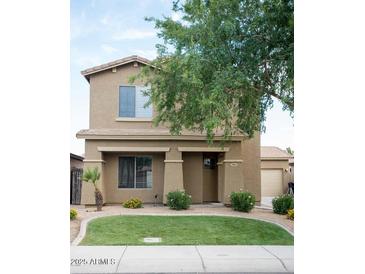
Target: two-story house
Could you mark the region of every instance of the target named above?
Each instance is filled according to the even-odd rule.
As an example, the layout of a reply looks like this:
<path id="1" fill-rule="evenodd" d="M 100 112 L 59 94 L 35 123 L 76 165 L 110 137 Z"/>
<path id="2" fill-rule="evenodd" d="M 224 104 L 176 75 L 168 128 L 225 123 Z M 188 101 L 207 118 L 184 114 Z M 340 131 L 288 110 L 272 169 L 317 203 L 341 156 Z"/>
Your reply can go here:
<path id="1" fill-rule="evenodd" d="M 185 131 L 179 136 L 174 136 L 169 133 L 169 129 L 163 126 L 153 127 L 152 120 L 155 114 L 152 106 L 144 108 L 146 100 L 141 91 L 145 88 L 143 83 L 136 81 L 135 85 L 130 85 L 129 80 L 130 76 L 137 74 L 142 66 L 149 66 L 149 60 L 136 56 L 131 56 L 105 64 L 87 69 L 81 72 L 90 85 L 90 114 L 89 129 L 82 130 L 77 133 L 77 137 L 85 140 L 85 151 L 84 168 L 98 166 L 101 173 L 99 184 L 105 203 L 120 203 L 132 197 L 137 197 L 146 203 L 153 203 L 157 194 L 157 202 L 166 203 L 166 194 L 171 191 L 183 189 L 192 196 L 193 203 L 214 202 L 230 203 L 229 195 L 232 191 L 247 190 L 253 193 L 259 203 L 261 198 L 260 173 L 260 135 L 256 134 L 253 138 L 249 139 L 242 135 L 232 136 L 231 140 L 222 147 L 219 142 L 222 136 L 217 134 L 212 145 L 208 145 L 205 135 L 200 133 Z M 91 184 L 83 184 L 81 204 L 94 204 L 94 192 Z"/>

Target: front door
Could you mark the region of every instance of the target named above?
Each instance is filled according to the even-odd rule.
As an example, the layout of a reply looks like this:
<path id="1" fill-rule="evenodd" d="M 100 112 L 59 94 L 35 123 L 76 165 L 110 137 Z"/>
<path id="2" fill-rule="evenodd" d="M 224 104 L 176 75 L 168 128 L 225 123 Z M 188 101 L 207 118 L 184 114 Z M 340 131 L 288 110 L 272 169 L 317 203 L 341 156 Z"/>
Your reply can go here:
<path id="1" fill-rule="evenodd" d="M 217 202 L 218 200 L 218 170 L 217 166 L 218 156 L 216 153 L 204 153 L 203 156 L 203 202 Z"/>

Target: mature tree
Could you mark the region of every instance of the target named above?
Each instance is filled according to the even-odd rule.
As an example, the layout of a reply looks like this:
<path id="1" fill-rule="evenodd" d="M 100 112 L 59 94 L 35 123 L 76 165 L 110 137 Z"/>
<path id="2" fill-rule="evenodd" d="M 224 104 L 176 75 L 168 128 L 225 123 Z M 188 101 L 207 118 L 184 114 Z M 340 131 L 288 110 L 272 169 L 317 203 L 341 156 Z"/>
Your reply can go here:
<path id="1" fill-rule="evenodd" d="M 294 150 L 293 150 L 289 147 L 287 147 L 286 150 L 286 152 L 292 156 L 294 156 Z"/>
<path id="2" fill-rule="evenodd" d="M 100 178 L 100 172 L 99 172 L 97 167 L 93 168 L 95 169 L 90 170 L 89 168 L 85 171 L 84 172 L 82 180 L 89 183 L 92 183 L 94 187 L 95 202 L 97 207 L 97 211 L 101 211 L 102 209 L 103 201 L 103 197 L 101 192 L 97 186 L 97 182 Z"/>
<path id="3" fill-rule="evenodd" d="M 183 128 L 205 132 L 210 142 L 217 130 L 222 130 L 225 137 L 237 133 L 245 133 L 251 136 L 258 130 L 264 130 L 265 113 L 273 104 L 273 98 L 280 100 L 284 110 L 288 110 L 292 116 L 294 109 L 294 28 L 293 0 L 186 0 L 174 2 L 173 11 L 182 14 L 181 20 L 175 21 L 169 16 L 162 19 L 146 18 L 155 23 L 155 27 L 159 30 L 158 36 L 164 39 L 164 45 L 157 45 L 158 57 L 151 63 L 156 69 L 145 67 L 139 76 L 151 85 L 149 93 L 158 113 L 154 123 L 168 123 L 173 134 L 179 134 Z"/>

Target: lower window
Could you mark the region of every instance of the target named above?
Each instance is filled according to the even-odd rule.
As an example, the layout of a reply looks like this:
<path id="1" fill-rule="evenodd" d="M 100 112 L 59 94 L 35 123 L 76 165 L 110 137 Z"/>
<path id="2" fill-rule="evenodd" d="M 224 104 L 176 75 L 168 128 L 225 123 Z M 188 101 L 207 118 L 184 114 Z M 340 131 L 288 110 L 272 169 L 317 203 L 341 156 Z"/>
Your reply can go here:
<path id="1" fill-rule="evenodd" d="M 152 188 L 152 156 L 135 156 L 137 157 L 129 156 L 119 157 L 119 169 L 118 184 L 118 188 Z"/>

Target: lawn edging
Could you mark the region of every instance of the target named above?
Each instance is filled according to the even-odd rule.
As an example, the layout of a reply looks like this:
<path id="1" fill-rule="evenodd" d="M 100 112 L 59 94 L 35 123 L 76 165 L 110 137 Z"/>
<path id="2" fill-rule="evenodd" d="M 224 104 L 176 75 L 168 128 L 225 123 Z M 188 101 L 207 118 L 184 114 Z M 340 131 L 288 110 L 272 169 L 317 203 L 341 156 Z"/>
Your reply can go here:
<path id="1" fill-rule="evenodd" d="M 77 236 L 70 245 L 75 246 L 79 245 L 83 238 L 85 237 L 88 223 L 93 220 L 98 218 L 114 216 L 171 216 L 210 216 L 231 217 L 249 219 L 253 220 L 257 220 L 273 224 L 278 226 L 282 228 L 286 231 L 291 235 L 294 236 L 294 233 L 285 226 L 277 222 L 270 220 L 262 218 L 255 217 L 239 216 L 231 214 L 210 213 L 186 214 L 176 214 L 170 213 L 166 214 L 156 213 L 124 213 L 122 214 L 118 212 L 112 212 L 104 214 L 99 214 L 82 220 L 80 226 L 80 230 Z"/>

